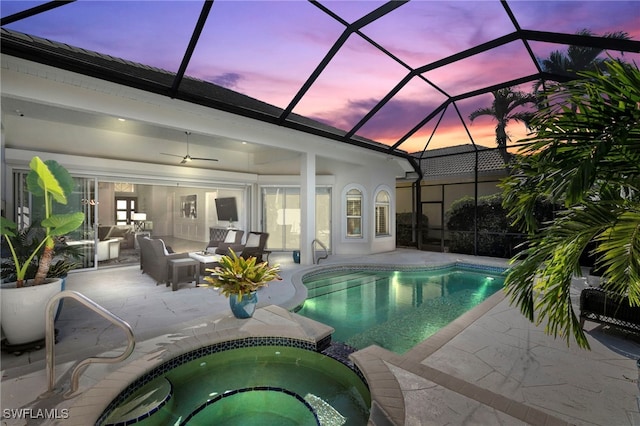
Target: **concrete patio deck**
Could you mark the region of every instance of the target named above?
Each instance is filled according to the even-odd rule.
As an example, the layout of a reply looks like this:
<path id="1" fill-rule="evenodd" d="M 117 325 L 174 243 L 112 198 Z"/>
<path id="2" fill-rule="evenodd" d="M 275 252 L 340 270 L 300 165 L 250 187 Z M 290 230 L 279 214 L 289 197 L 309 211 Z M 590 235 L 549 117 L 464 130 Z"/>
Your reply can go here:
<path id="1" fill-rule="evenodd" d="M 398 355 L 375 346 L 354 353 L 354 358 L 367 378 L 376 403 L 396 424 L 415 425 L 475 424 L 483 425 L 517 424 L 640 425 L 636 361 L 640 356 L 640 344 L 637 336 L 621 333 L 593 323 L 585 324 L 592 350 L 585 351 L 545 335 L 542 329 L 530 323 L 499 293 L 405 354 Z M 92 364 L 80 378 L 80 396 L 66 400 L 59 394 L 47 399 L 37 398 L 48 389 L 43 349 L 18 356 L 2 352 L 1 396 L 3 425 L 93 424 L 112 397 L 109 392 L 126 385 L 121 375 L 127 366 L 169 353 L 219 331 L 230 315 L 227 299 L 212 290 L 184 284 L 174 293 L 170 287 L 158 286 L 135 266 L 71 274 L 67 280 L 67 289 L 79 291 L 126 321 L 133 327 L 137 343 L 133 355 L 125 362 L 114 365 Z M 72 300 L 66 300 L 57 325 L 59 342 L 55 347 L 57 384 L 68 389 L 70 370 L 77 360 L 101 354 L 116 355 L 125 343 L 121 330 Z M 504 260 L 399 249 L 393 252 L 364 257 L 334 256 L 322 261 L 321 265 L 345 263 L 430 265 L 460 260 L 497 266 L 506 265 Z M 273 253 L 270 261 L 281 264 L 283 280 L 259 292 L 260 306 L 276 305 L 291 309 L 302 301 L 297 280 L 309 267 L 293 263 L 291 257 Z M 15 418 L 9 410 L 55 408 L 70 418 L 54 420 Z M 586 279 L 576 279 L 572 293 L 576 303 L 581 289 L 586 285 Z"/>

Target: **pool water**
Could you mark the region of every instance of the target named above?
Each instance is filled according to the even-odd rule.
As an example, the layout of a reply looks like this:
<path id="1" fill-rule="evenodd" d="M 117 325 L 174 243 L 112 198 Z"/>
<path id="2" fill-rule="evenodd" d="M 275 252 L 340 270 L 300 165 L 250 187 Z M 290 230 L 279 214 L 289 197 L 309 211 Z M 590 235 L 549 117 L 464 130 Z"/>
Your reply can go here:
<path id="1" fill-rule="evenodd" d="M 284 346 L 256 346 L 236 349 L 231 349 L 200 357 L 173 368 L 163 375 L 152 379 L 121 403 L 110 414 L 104 424 L 124 424 L 133 417 L 138 425 L 258 425 L 262 426 L 311 425 L 366 425 L 369 417 L 370 394 L 366 385 L 354 371 L 339 361 L 314 351 Z"/>
<path id="2" fill-rule="evenodd" d="M 498 273 L 460 267 L 448 267 L 440 269 L 400 271 L 368 270 L 342 270 L 325 272 L 303 277 L 303 282 L 308 289 L 308 296 L 303 306 L 297 313 L 336 328 L 332 340 L 343 342 L 359 350 L 374 344 L 399 354 L 404 353 L 483 301 L 502 288 L 505 278 Z"/>

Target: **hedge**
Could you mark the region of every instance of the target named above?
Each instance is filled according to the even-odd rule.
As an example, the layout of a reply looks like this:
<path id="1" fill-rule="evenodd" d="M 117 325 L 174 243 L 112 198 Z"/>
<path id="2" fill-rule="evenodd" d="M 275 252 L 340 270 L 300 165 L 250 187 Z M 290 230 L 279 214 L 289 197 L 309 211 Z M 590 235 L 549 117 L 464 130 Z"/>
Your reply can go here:
<path id="1" fill-rule="evenodd" d="M 412 241 L 412 223 L 413 213 L 410 212 L 406 213 L 400 213 L 396 214 L 396 245 L 401 246 L 415 246 L 416 242 Z M 423 237 L 424 239 L 428 234 L 428 217 L 423 214 L 422 219 L 421 226 Z"/>
<path id="2" fill-rule="evenodd" d="M 479 197 L 477 214 L 478 222 L 478 255 L 508 258 L 515 254 L 515 247 L 526 239 L 520 234 L 519 230 L 511 226 L 506 211 L 502 206 L 502 195 L 498 193 L 493 195 Z M 474 197 L 463 197 L 453 203 L 446 213 L 446 223 L 449 234 L 448 248 L 450 252 L 469 254 L 474 254 Z M 553 204 L 541 199 L 536 206 L 536 217 L 540 223 L 553 217 Z"/>

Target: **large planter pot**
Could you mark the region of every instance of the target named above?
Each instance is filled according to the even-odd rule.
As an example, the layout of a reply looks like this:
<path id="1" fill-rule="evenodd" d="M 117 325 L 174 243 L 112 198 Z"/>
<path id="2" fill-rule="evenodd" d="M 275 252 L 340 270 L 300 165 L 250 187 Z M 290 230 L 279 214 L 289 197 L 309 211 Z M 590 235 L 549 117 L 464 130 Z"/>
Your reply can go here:
<path id="1" fill-rule="evenodd" d="M 235 294 L 231 294 L 229 297 L 229 302 L 232 312 L 236 318 L 244 319 L 252 317 L 255 311 L 257 303 L 257 292 L 252 292 L 247 295 L 243 295 L 242 300 L 238 300 L 238 296 Z"/>
<path id="2" fill-rule="evenodd" d="M 51 298 L 62 290 L 62 279 L 52 279 L 47 283 L 36 286 L 29 286 L 17 288 L 15 282 L 2 284 L 0 292 L 1 298 L 0 305 L 1 309 L 0 316 L 2 329 L 9 345 L 19 345 L 38 341 L 45 338 L 45 311 L 46 305 Z"/>

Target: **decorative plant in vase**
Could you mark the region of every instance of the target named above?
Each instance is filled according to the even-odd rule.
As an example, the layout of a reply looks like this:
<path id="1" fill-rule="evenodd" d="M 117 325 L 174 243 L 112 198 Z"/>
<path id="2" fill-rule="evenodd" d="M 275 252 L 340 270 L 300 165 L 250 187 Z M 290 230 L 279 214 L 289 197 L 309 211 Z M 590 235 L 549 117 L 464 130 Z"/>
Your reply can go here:
<path id="1" fill-rule="evenodd" d="M 82 212 L 59 214 L 53 214 L 53 203 L 66 205 L 68 196 L 74 188 L 73 178 L 66 169 L 53 160 L 43 161 L 38 157 L 33 157 L 29 165 L 31 170 L 27 177 L 27 189 L 34 197 L 43 197 L 44 213 L 40 225 L 43 231 L 39 233 L 38 241 L 30 242 L 30 253 L 20 253 L 21 243 L 15 239 L 21 237 L 16 223 L 3 217 L 0 220 L 0 231 L 11 254 L 10 261 L 15 272 L 15 283 L 3 283 L 1 306 L 2 327 L 9 343 L 13 345 L 26 343 L 43 339 L 45 324 L 44 312 L 46 304 L 51 297 L 61 290 L 61 280 L 51 282 L 48 278 L 54 255 L 56 238 L 73 231 L 81 225 L 85 217 Z M 27 275 L 36 257 L 39 261 L 33 279 L 27 281 Z M 32 330 L 24 330 L 28 326 Z"/>
<path id="2" fill-rule="evenodd" d="M 203 277 L 208 284 L 202 285 L 219 289 L 222 294 L 229 298 L 232 311 L 237 318 L 248 318 L 252 316 L 257 302 L 256 290 L 267 286 L 270 281 L 281 280 L 279 273 L 280 269 L 279 265 L 270 266 L 267 262 L 257 263 L 256 257 L 243 258 L 238 256 L 234 251 L 230 249 L 230 254 L 222 256 L 217 267 L 205 269 L 213 275 Z"/>

